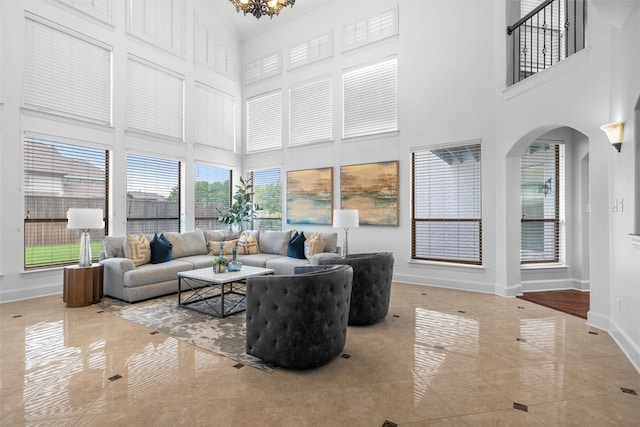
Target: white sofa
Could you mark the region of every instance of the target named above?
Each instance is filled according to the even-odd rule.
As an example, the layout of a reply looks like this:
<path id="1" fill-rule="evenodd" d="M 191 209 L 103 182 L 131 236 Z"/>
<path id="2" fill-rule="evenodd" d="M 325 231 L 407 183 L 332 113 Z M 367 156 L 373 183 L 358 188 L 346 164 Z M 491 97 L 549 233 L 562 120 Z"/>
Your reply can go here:
<path id="1" fill-rule="evenodd" d="M 216 243 L 208 246 L 208 242 L 228 241 L 229 237 L 226 231 L 196 230 L 182 233 L 168 232 L 163 233 L 173 246 L 172 260 L 156 264 L 148 263 L 136 266 L 133 260 L 125 257 L 124 246 L 127 236 L 107 236 L 104 240 L 104 249 L 100 254 L 99 260 L 104 267 L 104 275 L 103 282 L 105 295 L 129 302 L 135 302 L 177 292 L 178 272 L 212 266 L 213 258 L 219 254 Z M 296 266 L 309 265 L 318 265 L 321 259 L 338 258 L 337 233 L 318 233 L 324 244 L 324 251 L 302 259 L 287 256 L 287 247 L 293 231 L 256 231 L 251 232 L 258 242 L 259 253 L 248 255 L 238 255 L 237 259 L 244 265 L 275 269 L 275 274 L 292 275 Z M 210 254 L 209 247 L 216 247 Z M 154 236 L 147 236 L 150 241 Z"/>

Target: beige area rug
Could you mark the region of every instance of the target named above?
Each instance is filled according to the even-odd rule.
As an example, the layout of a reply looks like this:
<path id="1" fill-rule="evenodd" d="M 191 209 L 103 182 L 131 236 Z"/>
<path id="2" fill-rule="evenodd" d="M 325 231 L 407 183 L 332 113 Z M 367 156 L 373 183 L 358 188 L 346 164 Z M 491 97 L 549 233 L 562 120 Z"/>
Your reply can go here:
<path id="1" fill-rule="evenodd" d="M 244 365 L 248 365 L 270 373 L 275 368 L 257 358 L 245 353 L 245 315 L 244 311 L 221 318 L 215 317 L 178 306 L 177 295 L 174 294 L 132 304 L 115 299 L 106 297 L 99 303 L 102 308 L 120 317 L 155 330 L 236 361 Z"/>

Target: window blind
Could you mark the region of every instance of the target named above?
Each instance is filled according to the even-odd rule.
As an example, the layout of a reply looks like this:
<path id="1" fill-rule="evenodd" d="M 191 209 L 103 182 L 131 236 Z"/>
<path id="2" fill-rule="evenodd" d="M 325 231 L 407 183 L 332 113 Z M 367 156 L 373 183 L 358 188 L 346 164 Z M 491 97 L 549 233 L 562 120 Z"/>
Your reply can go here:
<path id="1" fill-rule="evenodd" d="M 185 6 L 183 0 L 168 0 L 160 1 L 138 0 L 128 0 L 128 32 L 149 42 L 161 48 L 166 49 L 183 56 L 185 52 L 185 39 L 184 35 L 185 29 Z"/>
<path id="2" fill-rule="evenodd" d="M 344 72 L 343 77 L 343 101 L 344 105 L 343 136 L 345 138 L 376 134 L 398 130 L 398 111 L 397 104 L 398 100 L 397 85 L 397 57 L 385 61 Z"/>
<path id="3" fill-rule="evenodd" d="M 127 158 L 127 233 L 135 234 L 141 232 L 148 234 L 165 231 L 180 231 L 181 170 L 181 163 L 178 161 L 145 156 L 128 153 Z"/>
<path id="4" fill-rule="evenodd" d="M 67 230 L 67 209 L 72 208 L 102 208 L 106 218 L 108 211 L 108 151 L 76 145 L 30 138 L 24 138 L 24 176 L 23 180 L 24 198 L 24 265 L 26 269 L 78 263 L 81 238 L 78 230 Z M 105 230 L 90 230 L 93 260 L 97 260 L 108 225 L 105 221 Z"/>
<path id="5" fill-rule="evenodd" d="M 110 47 L 73 31 L 44 20 L 40 21 L 28 14 L 26 21 L 26 54 L 24 74 L 24 106 L 68 117 L 105 125 L 111 125 L 111 65 L 112 51 Z"/>
<path id="6" fill-rule="evenodd" d="M 279 51 L 265 57 L 247 64 L 246 69 L 246 79 L 248 83 L 254 82 L 278 75 L 281 73 L 281 52 Z"/>
<path id="7" fill-rule="evenodd" d="M 292 47 L 289 50 L 289 68 L 292 69 L 306 65 L 332 56 L 332 32 L 327 33 L 314 38 L 308 41 Z"/>
<path id="8" fill-rule="evenodd" d="M 128 61 L 128 72 L 127 129 L 132 130 L 151 132 L 184 140 L 184 77 L 138 58 L 130 57 Z"/>
<path id="9" fill-rule="evenodd" d="M 265 94 L 254 97 L 247 100 L 247 153 L 270 149 L 277 149 L 282 147 L 282 134 L 281 91 L 278 91 Z"/>
<path id="10" fill-rule="evenodd" d="M 351 23 L 342 27 L 342 50 L 346 51 L 360 47 L 398 34 L 397 15 L 397 8 L 393 8 L 378 14 Z"/>
<path id="11" fill-rule="evenodd" d="M 205 230 L 220 229 L 226 229 L 228 226 L 221 224 L 218 220 L 219 215 L 226 213 L 231 204 L 231 195 L 232 171 L 228 169 L 213 166 L 201 163 L 196 163 L 195 168 L 195 222 L 196 228 Z"/>
<path id="12" fill-rule="evenodd" d="M 89 15 L 111 24 L 111 8 L 112 10 L 111 0 L 58 0 L 68 5 Z"/>
<path id="13" fill-rule="evenodd" d="M 433 149 L 417 149 L 412 154 L 412 259 L 460 263 L 482 265 L 481 176 L 481 144 L 471 144 Z"/>
<path id="14" fill-rule="evenodd" d="M 220 40 L 216 38 L 212 29 L 197 17 L 195 32 L 195 54 L 197 63 L 205 65 L 216 72 L 233 80 L 237 81 L 239 77 L 237 64 Z"/>
<path id="15" fill-rule="evenodd" d="M 564 251 L 564 227 L 563 222 L 564 208 L 560 206 L 564 203 L 564 145 L 546 141 L 537 141 L 522 155 L 521 164 L 521 264 L 536 263 L 561 262 L 561 255 Z"/>
<path id="16" fill-rule="evenodd" d="M 234 152 L 236 144 L 235 131 L 235 97 L 196 81 L 197 110 L 196 119 L 196 141 L 199 143 Z"/>
<path id="17" fill-rule="evenodd" d="M 253 228 L 263 230 L 282 230 L 282 172 L 280 168 L 272 168 L 270 169 L 256 170 L 251 172 L 254 186 L 254 205 L 256 212 Z"/>
<path id="18" fill-rule="evenodd" d="M 319 81 L 307 84 L 291 89 L 289 93 L 289 130 L 290 134 L 289 141 L 289 145 L 296 145 L 313 142 L 324 141 L 328 141 L 332 139 L 332 89 L 331 79 Z"/>

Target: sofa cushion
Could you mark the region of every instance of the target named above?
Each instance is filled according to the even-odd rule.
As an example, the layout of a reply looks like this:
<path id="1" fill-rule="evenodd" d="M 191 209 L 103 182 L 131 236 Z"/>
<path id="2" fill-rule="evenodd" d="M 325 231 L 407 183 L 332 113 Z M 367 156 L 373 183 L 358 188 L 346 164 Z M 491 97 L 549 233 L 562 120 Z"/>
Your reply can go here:
<path id="1" fill-rule="evenodd" d="M 230 240 L 232 239 L 227 239 L 227 231 L 225 230 L 203 230 L 204 237 L 206 242 L 213 241 L 219 241 Z"/>
<path id="2" fill-rule="evenodd" d="M 249 255 L 259 253 L 258 242 L 259 231 L 243 231 L 240 236 L 238 240 L 238 255 Z"/>
<path id="3" fill-rule="evenodd" d="M 194 231 L 181 233 L 175 232 L 168 232 L 164 234 L 173 246 L 173 257 L 174 259 L 192 255 L 202 255 L 207 254 L 207 244 L 202 230 L 196 230 Z"/>
<path id="4" fill-rule="evenodd" d="M 114 257 L 122 258 L 126 258 L 124 254 L 124 244 L 127 236 L 105 236 L 103 241 L 105 254 L 106 258 L 116 258 Z"/>
<path id="5" fill-rule="evenodd" d="M 133 270 L 124 273 L 123 284 L 126 287 L 137 287 L 174 280 L 178 278 L 177 273 L 183 271 L 188 271 L 193 269 L 192 264 L 175 260 L 159 264 L 148 264 L 142 265 Z"/>
<path id="6" fill-rule="evenodd" d="M 238 256 L 238 260 L 244 265 L 256 267 L 266 268 L 266 264 L 269 260 L 277 258 L 282 258 L 282 255 L 262 253 L 247 255 Z M 295 260 L 285 256 L 285 258 L 289 259 L 293 262 Z"/>
<path id="7" fill-rule="evenodd" d="M 291 237 L 291 230 L 286 231 L 261 231 L 259 235 L 259 252 L 262 253 L 276 254 L 280 255 L 287 256 L 287 249 L 288 243 Z"/>
<path id="8" fill-rule="evenodd" d="M 288 243 L 287 250 L 287 256 L 293 258 L 300 259 L 305 258 L 305 251 L 304 249 L 305 237 L 303 232 L 296 232 L 290 239 Z"/>
<path id="9" fill-rule="evenodd" d="M 270 268 L 274 270 L 274 274 L 279 275 L 290 275 L 294 274 L 294 268 L 300 266 L 309 265 L 309 261 L 305 258 L 301 258 L 303 259 L 288 257 L 278 257 L 267 260 L 265 264 L 265 268 Z"/>
<path id="10" fill-rule="evenodd" d="M 153 264 L 163 263 L 172 259 L 172 251 L 173 245 L 168 240 L 162 233 L 158 236 L 156 232 L 154 236 L 150 243 L 151 254 L 151 258 L 150 262 Z"/>
<path id="11" fill-rule="evenodd" d="M 221 242 L 217 241 L 211 241 L 207 242 L 208 255 L 216 256 L 220 255 L 220 243 L 223 243 L 223 255 L 232 255 L 232 248 L 237 247 L 238 239 L 233 239 L 235 240 L 230 240 Z"/>
<path id="12" fill-rule="evenodd" d="M 337 252 L 338 236 L 336 232 L 330 232 L 328 233 L 318 233 L 320 237 L 324 242 L 324 247 L 323 252 Z"/>
<path id="13" fill-rule="evenodd" d="M 325 245 L 324 241 L 318 233 L 314 233 L 304 241 L 304 255 L 309 261 L 313 255 L 323 252 Z"/>
<path id="14" fill-rule="evenodd" d="M 149 263 L 151 259 L 151 253 L 150 242 L 141 232 L 137 236 L 127 235 L 126 239 L 123 245 L 123 249 L 125 257 L 131 259 L 137 267 L 138 266 Z"/>

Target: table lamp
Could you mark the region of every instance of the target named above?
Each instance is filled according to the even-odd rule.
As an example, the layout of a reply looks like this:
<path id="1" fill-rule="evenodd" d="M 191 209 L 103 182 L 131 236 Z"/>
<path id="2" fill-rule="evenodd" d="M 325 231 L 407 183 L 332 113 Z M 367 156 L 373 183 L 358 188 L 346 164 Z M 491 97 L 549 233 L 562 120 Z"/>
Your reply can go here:
<path id="1" fill-rule="evenodd" d="M 67 227 L 69 229 L 78 229 L 82 230 L 82 233 L 80 245 L 80 258 L 79 267 L 88 267 L 92 265 L 90 238 L 89 229 L 100 229 L 104 228 L 103 211 L 102 209 L 80 208 L 70 208 L 67 213 L 68 222 Z"/>
<path id="2" fill-rule="evenodd" d="M 344 257 L 348 256 L 348 228 L 359 228 L 359 217 L 357 209 L 335 209 L 333 213 L 333 228 L 344 228 L 345 233 L 344 244 Z"/>

